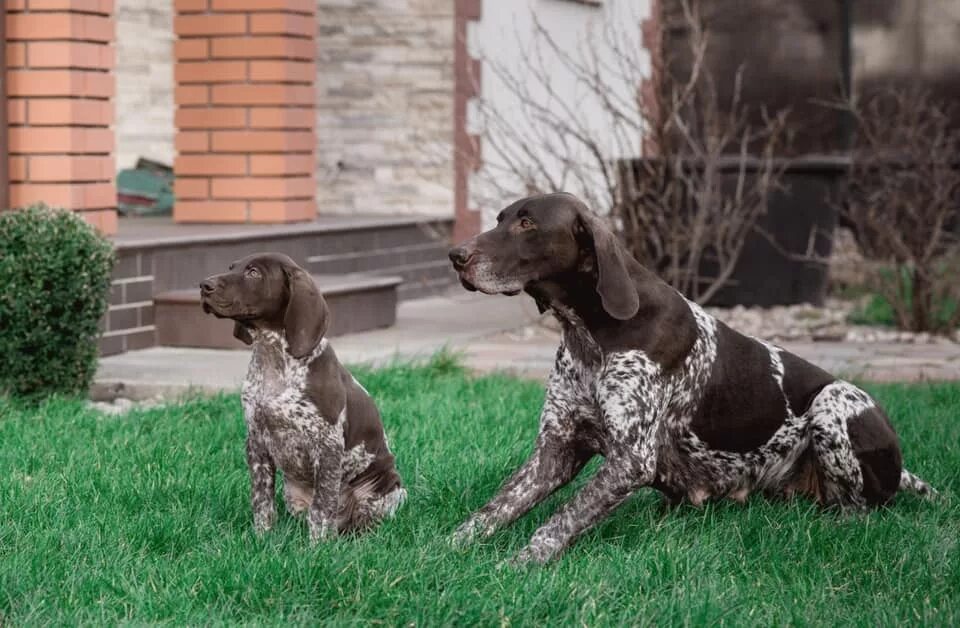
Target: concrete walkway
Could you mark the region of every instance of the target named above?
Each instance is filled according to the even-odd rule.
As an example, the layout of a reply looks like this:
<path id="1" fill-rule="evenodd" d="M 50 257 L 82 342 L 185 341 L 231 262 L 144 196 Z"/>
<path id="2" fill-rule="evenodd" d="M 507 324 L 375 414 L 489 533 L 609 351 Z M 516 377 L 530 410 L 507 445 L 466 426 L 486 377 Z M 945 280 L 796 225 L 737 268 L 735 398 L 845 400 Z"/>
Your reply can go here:
<path id="1" fill-rule="evenodd" d="M 330 340 L 342 362 L 349 364 L 384 364 L 393 360 L 426 357 L 444 347 L 464 354 L 468 366 L 482 372 L 498 370 L 543 380 L 549 373 L 559 340 L 557 332 L 532 324 L 540 317 L 531 299 L 486 296 L 459 292 L 451 296 L 401 302 L 396 326 L 388 329 L 336 337 Z M 172 398 L 193 390 L 207 392 L 239 389 L 249 360 L 249 350 L 214 350 L 159 347 L 102 358 L 91 395 L 96 400 L 110 400 L 118 397 L 139 400 L 161 397 Z M 850 378 L 884 381 L 960 380 L 960 344 L 925 344 L 810 342 L 806 343 L 784 343 L 784 347 L 835 374 Z"/>

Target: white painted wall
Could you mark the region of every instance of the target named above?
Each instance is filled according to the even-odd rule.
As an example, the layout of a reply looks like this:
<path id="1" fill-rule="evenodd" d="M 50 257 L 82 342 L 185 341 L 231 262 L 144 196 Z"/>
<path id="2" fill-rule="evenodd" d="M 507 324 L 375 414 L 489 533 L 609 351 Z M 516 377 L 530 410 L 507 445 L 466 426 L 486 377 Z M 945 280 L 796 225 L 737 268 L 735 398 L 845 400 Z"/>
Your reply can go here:
<path id="1" fill-rule="evenodd" d="M 602 0 L 598 5 L 570 0 L 484 0 L 481 21 L 472 24 L 468 33 L 468 51 L 483 62 L 480 100 L 472 102 L 468 114 L 468 131 L 482 135 L 483 168 L 470 179 L 470 204 L 483 212 L 485 227 L 491 225 L 499 209 L 527 193 L 526 184 L 508 172 L 542 163 L 549 174 L 534 174 L 544 183 L 553 178 L 558 187 L 601 204 L 599 171 L 588 176 L 565 174 L 566 155 L 581 164 L 593 163 L 576 142 L 557 133 L 554 125 L 539 121 L 538 107 L 544 107 L 570 122 L 577 132 L 586 132 L 599 139 L 607 159 L 640 155 L 641 135 L 634 125 L 642 125 L 638 107 L 632 106 L 634 119 L 619 124 L 612 121 L 595 90 L 588 87 L 562 58 L 565 53 L 575 62 L 598 60 L 607 95 L 623 103 L 635 103 L 641 80 L 650 76 L 650 56 L 642 47 L 641 22 L 649 16 L 651 0 Z M 563 50 L 558 54 L 537 31 L 537 22 Z M 510 166 L 508 154 L 518 155 L 517 166 Z M 528 146 L 534 154 L 525 156 L 523 146 Z M 536 76 L 549 77 L 546 85 Z M 629 104 L 621 109 L 631 111 Z M 594 207 L 601 212 L 607 207 Z"/>

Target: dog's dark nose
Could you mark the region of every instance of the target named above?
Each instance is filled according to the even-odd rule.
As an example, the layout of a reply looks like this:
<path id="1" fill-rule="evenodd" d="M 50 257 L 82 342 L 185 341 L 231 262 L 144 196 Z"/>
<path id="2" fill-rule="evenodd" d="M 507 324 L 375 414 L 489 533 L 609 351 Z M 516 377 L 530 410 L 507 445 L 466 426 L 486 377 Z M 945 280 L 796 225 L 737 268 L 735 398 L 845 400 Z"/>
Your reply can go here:
<path id="1" fill-rule="evenodd" d="M 450 250 L 448 255 L 455 268 L 459 270 L 466 266 L 472 256 L 464 247 L 457 247 Z"/>
<path id="2" fill-rule="evenodd" d="M 214 282 L 210 279 L 206 279 L 200 283 L 201 294 L 210 294 L 215 290 L 216 286 Z"/>

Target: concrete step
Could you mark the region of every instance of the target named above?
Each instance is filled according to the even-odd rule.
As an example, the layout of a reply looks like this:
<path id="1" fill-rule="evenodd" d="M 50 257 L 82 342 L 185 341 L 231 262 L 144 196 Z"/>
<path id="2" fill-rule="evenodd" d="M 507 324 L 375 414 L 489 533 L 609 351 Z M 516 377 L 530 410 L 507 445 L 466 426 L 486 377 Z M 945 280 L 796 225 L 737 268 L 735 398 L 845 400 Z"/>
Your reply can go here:
<path id="1" fill-rule="evenodd" d="M 331 311 L 331 321 L 328 336 L 334 336 L 388 327 L 395 323 L 398 293 L 402 278 L 395 276 L 380 276 L 356 273 L 336 275 L 312 275 Z M 243 344 L 233 337 L 233 322 L 203 313 L 199 289 L 167 290 L 154 296 L 154 301 L 157 344 L 163 346 L 238 349 Z"/>

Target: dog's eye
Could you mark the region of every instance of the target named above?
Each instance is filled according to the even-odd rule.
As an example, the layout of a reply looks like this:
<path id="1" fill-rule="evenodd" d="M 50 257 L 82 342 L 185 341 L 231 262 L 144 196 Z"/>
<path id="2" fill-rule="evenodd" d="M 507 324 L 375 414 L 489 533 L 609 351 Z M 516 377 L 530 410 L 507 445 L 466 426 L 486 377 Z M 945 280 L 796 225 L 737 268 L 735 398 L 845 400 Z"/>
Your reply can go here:
<path id="1" fill-rule="evenodd" d="M 532 220 L 528 218 L 524 217 L 525 218 L 521 218 L 518 224 L 521 229 L 530 229 L 535 226 Z"/>
<path id="2" fill-rule="evenodd" d="M 254 267 L 249 267 L 245 272 L 246 276 L 251 278 L 258 279 L 261 277 L 261 272 Z"/>

